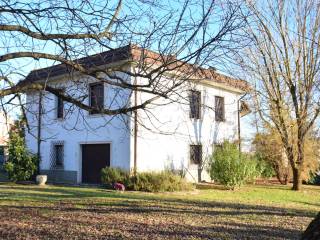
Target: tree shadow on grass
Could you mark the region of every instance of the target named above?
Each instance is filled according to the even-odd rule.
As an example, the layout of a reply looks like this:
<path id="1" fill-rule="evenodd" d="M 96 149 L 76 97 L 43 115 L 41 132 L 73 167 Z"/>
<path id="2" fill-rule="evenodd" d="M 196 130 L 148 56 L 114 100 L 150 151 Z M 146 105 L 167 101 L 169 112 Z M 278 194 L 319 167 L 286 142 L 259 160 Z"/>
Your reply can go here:
<path id="1" fill-rule="evenodd" d="M 193 200 L 169 198 L 150 194 L 122 193 L 102 189 L 47 187 L 10 185 L 4 187 L 0 186 L 0 200 L 11 201 L 22 201 L 23 205 L 0 204 L 0 213 L 10 218 L 10 210 L 16 210 L 20 214 L 33 216 L 41 218 L 50 224 L 70 224 L 61 222 L 53 217 L 65 214 L 73 216 L 72 224 L 87 225 L 95 225 L 90 220 L 98 217 L 105 218 L 113 216 L 110 220 L 120 231 L 125 231 L 138 239 L 147 236 L 161 239 L 170 238 L 176 239 L 191 238 L 212 239 L 217 238 L 246 239 L 266 239 L 270 238 L 283 239 L 293 239 L 299 237 L 300 231 L 287 228 L 283 226 L 270 226 L 261 223 L 261 218 L 268 222 L 271 217 L 312 217 L 316 214 L 308 210 L 290 209 L 258 205 L 232 203 L 215 201 Z M 139 217 L 144 216 L 156 218 L 160 216 L 166 219 L 186 216 L 196 220 L 201 219 L 221 219 L 212 222 L 211 227 L 185 223 L 173 224 L 169 221 L 158 225 L 146 224 L 132 220 L 114 218 L 118 213 L 124 216 L 131 215 Z M 259 217 L 260 224 L 249 221 L 252 216 Z M 86 214 L 92 218 L 81 219 L 76 216 Z M 237 219 L 237 223 L 226 221 L 230 219 Z M 39 231 L 43 233 L 43 229 L 35 230 L 35 234 Z M 51 213 L 46 216 L 40 212 Z M 126 225 L 126 229 L 122 229 L 122 225 Z M 112 239 L 106 236 L 105 236 L 104 239 Z M 96 199 L 101 198 L 101 202 Z M 85 238 L 86 234 L 81 237 Z"/>
<path id="2" fill-rule="evenodd" d="M 160 209 L 144 208 L 141 204 L 142 202 L 146 202 L 150 204 L 159 203 L 166 205 L 169 204 L 172 206 L 176 205 L 185 206 L 185 210 L 175 210 L 176 212 L 185 213 L 192 212 L 186 208 L 189 207 L 206 208 L 203 214 L 210 215 L 215 215 L 218 213 L 209 209 L 221 208 L 222 209 L 233 209 L 236 211 L 232 212 L 228 211 L 229 215 L 250 214 L 258 214 L 280 216 L 314 217 L 316 213 L 314 211 L 298 209 L 290 209 L 260 205 L 255 205 L 236 203 L 199 200 L 200 201 L 170 198 L 166 199 L 161 196 L 145 194 L 137 194 L 130 192 L 121 193 L 111 190 L 92 188 L 94 189 L 82 188 L 63 188 L 57 187 L 51 188 L 32 186 L 25 187 L 15 186 L 10 186 L 9 189 L 18 191 L 8 192 L 2 192 L 0 187 L 0 200 L 2 199 L 15 201 L 34 200 L 46 200 L 49 202 L 68 200 L 75 200 L 75 203 L 84 207 L 88 206 L 92 207 L 95 206 L 96 210 L 104 206 L 108 206 L 112 205 L 121 207 L 130 206 L 136 206 L 140 210 L 132 209 L 132 211 L 142 212 L 163 211 Z M 107 202 L 96 202 L 96 198 L 109 199 L 114 199 L 117 201 Z M 314 205 L 310 203 L 302 202 L 305 204 Z"/>
<path id="3" fill-rule="evenodd" d="M 296 203 L 312 206 L 317 207 L 319 207 L 320 209 L 320 203 L 312 203 L 304 201 L 292 201 Z"/>
<path id="4" fill-rule="evenodd" d="M 86 214 L 87 209 L 81 211 L 81 214 L 73 213 L 64 213 L 68 216 L 74 216 L 66 222 L 61 215 L 65 209 L 54 209 L 46 207 L 52 211 L 50 215 L 33 214 L 35 209 L 40 209 L 35 207 L 29 208 L 24 206 L 13 207 L 22 210 L 26 210 L 19 213 L 28 215 L 28 211 L 32 216 L 32 221 L 44 223 L 40 229 L 36 228 L 32 228 L 32 236 L 50 237 L 50 239 L 61 239 L 71 235 L 76 238 L 85 239 L 122 239 L 121 234 L 117 238 L 107 233 L 111 224 L 112 228 L 124 233 L 127 239 L 227 239 L 298 239 L 301 233 L 299 230 L 285 228 L 280 225 L 276 226 L 261 225 L 252 223 L 251 221 L 242 223 L 229 221 L 216 221 L 208 226 L 208 223 L 202 225 L 196 224 L 172 222 L 172 216 L 166 217 L 162 215 L 163 219 L 160 223 L 150 224 L 148 221 L 142 222 L 141 217 L 137 218 L 125 218 L 126 215 L 118 213 L 116 218 L 110 214 L 112 209 L 108 209 L 103 216 L 97 209 L 93 209 L 94 215 Z M 78 235 L 73 235 L 78 233 L 70 232 L 75 225 L 83 227 L 85 231 Z M 92 235 L 91 231 L 86 231 L 86 226 L 90 226 L 90 230 L 95 229 L 99 229 L 103 234 L 98 236 Z M 59 229 L 58 235 L 51 234 L 57 226 Z M 68 208 L 68 211 L 80 211 L 80 209 Z M 98 221 L 91 221 L 94 219 L 98 219 Z M 19 223 L 17 227 L 19 231 Z M 10 206 L 9 213 L 12 207 Z M 132 206 L 134 209 L 136 206 Z"/>
<path id="5" fill-rule="evenodd" d="M 82 202 L 73 204 L 69 202 L 59 202 L 54 206 L 39 205 L 23 206 L 8 205 L 2 204 L 0 207 L 26 208 L 30 209 L 49 210 L 57 210 L 61 209 L 64 211 L 83 211 L 103 214 L 113 212 L 124 212 L 141 214 L 142 213 L 151 214 L 155 213 L 170 214 L 189 214 L 202 216 L 213 217 L 220 215 L 229 216 L 262 215 L 266 217 L 270 216 L 287 217 L 306 217 L 311 218 L 315 216 L 314 212 L 297 209 L 291 209 L 289 210 L 284 208 L 274 207 L 258 206 L 246 204 L 239 204 L 216 202 L 208 202 L 207 204 L 196 202 L 177 200 L 172 201 L 164 200 L 148 200 L 134 199 L 136 200 L 122 198 L 115 201 L 104 203 L 97 203 L 93 202 L 83 203 Z M 34 203 L 38 203 L 36 200 Z"/>
<path id="6" fill-rule="evenodd" d="M 300 231 L 291 229 L 290 230 L 279 227 L 261 226 L 253 224 L 247 224 L 224 222 L 220 222 L 219 225 L 215 225 L 210 227 L 194 226 L 179 224 L 174 225 L 174 230 L 167 227 L 163 226 L 157 230 L 157 235 L 161 235 L 161 239 L 173 238 L 174 239 L 215 239 L 280 239 L 298 239 L 302 233 Z M 156 229 L 150 229 L 149 225 L 145 224 L 144 228 L 148 230 L 152 233 Z"/>

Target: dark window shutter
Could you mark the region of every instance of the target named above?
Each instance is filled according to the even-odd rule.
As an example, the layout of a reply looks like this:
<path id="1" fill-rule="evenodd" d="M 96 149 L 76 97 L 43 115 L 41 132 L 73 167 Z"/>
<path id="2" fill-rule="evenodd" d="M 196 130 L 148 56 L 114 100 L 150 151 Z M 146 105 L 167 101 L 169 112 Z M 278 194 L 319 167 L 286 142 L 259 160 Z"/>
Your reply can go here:
<path id="1" fill-rule="evenodd" d="M 90 106 L 97 109 L 98 110 L 93 110 L 89 112 L 92 114 L 99 113 L 99 109 L 100 110 L 104 108 L 104 85 L 101 83 L 90 84 Z"/>
<path id="2" fill-rule="evenodd" d="M 224 99 L 223 97 L 215 96 L 215 120 L 218 121 L 224 121 L 225 119 L 225 108 Z"/>
<path id="3" fill-rule="evenodd" d="M 201 93 L 200 91 L 196 91 L 192 90 L 189 95 L 190 111 L 190 118 L 199 119 L 201 118 Z"/>
<path id="4" fill-rule="evenodd" d="M 57 97 L 57 118 L 63 118 L 64 110 L 64 104 L 63 100 L 59 97 Z"/>
<path id="5" fill-rule="evenodd" d="M 201 164 L 202 160 L 202 145 L 190 145 L 190 162 L 193 164 Z"/>

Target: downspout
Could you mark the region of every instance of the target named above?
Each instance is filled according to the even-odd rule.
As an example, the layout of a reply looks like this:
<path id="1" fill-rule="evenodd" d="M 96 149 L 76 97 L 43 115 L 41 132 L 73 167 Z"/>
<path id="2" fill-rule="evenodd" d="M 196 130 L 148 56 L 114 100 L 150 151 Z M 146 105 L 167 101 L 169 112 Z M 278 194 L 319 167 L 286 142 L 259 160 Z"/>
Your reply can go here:
<path id="1" fill-rule="evenodd" d="M 41 152 L 41 133 L 42 115 L 42 91 L 40 91 L 39 94 L 38 114 L 38 121 L 37 138 L 37 153 L 38 163 L 37 170 L 37 174 L 40 174 L 40 170 Z"/>
<path id="2" fill-rule="evenodd" d="M 241 118 L 240 114 L 241 108 L 240 110 L 241 106 L 241 100 L 248 94 L 246 93 L 239 98 L 237 103 L 238 107 L 237 106 L 238 110 L 238 146 L 240 152 L 241 150 L 241 123 L 240 118 Z"/>
<path id="3" fill-rule="evenodd" d="M 133 132 L 134 138 L 134 163 L 133 172 L 134 176 L 136 176 L 137 170 L 137 141 L 138 125 L 137 121 L 138 115 L 137 110 L 138 109 L 134 110 L 134 134 Z M 137 106 L 137 91 L 135 88 L 134 93 L 134 105 Z M 137 81 L 135 77 L 135 83 L 134 83 L 136 86 Z"/>

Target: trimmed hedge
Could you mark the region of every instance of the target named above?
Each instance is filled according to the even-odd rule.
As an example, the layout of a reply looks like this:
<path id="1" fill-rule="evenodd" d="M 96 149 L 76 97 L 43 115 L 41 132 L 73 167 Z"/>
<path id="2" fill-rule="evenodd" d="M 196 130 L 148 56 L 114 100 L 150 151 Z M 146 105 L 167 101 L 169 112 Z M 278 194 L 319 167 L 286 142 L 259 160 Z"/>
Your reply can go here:
<path id="1" fill-rule="evenodd" d="M 172 173 L 172 172 L 167 171 L 163 171 L 161 172 L 146 172 L 138 173 L 136 177 L 132 177 L 133 189 L 133 190 L 137 191 L 156 192 L 160 192 L 171 191 L 169 192 L 178 191 L 191 190 L 193 186 L 184 179 L 178 175 Z"/>
<path id="2" fill-rule="evenodd" d="M 116 181 L 125 185 L 126 189 L 130 190 L 150 192 L 162 192 L 171 191 L 169 192 L 177 191 L 192 190 L 192 184 L 187 182 L 184 178 L 169 171 L 153 172 L 145 172 L 137 173 L 136 176 L 130 176 L 130 173 L 118 168 L 107 167 L 102 170 L 102 183 L 108 186 L 112 186 Z"/>

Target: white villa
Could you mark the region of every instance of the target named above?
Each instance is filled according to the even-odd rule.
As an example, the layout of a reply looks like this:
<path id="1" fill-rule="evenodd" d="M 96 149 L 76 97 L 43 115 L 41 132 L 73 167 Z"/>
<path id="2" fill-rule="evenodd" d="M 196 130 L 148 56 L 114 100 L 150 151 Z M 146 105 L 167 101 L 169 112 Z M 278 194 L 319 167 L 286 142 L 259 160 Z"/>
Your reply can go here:
<path id="1" fill-rule="evenodd" d="M 241 109 L 246 105 L 240 100 L 249 88 L 248 84 L 244 81 L 231 78 L 218 73 L 212 69 L 201 69 L 203 74 L 200 80 L 190 80 L 180 89 L 181 101 L 169 101 L 161 98 L 152 103 L 147 110 L 140 109 L 131 113 L 114 115 L 98 114 L 81 109 L 61 100 L 51 93 L 47 92 L 31 91 L 27 92 L 27 117 L 29 124 L 29 129 L 26 133 L 26 140 L 28 148 L 33 152 L 41 156 L 40 168 L 42 173 L 48 175 L 48 181 L 68 183 L 100 183 L 100 169 L 106 166 L 119 167 L 129 171 L 157 171 L 165 169 L 171 169 L 184 171 L 187 179 L 191 181 L 210 180 L 205 168 L 205 164 L 215 145 L 226 139 L 233 140 L 238 140 L 240 133 L 240 125 Z M 138 92 L 133 92 L 126 89 L 121 91 L 117 88 L 69 70 L 62 64 L 47 68 L 32 71 L 20 84 L 27 84 L 46 81 L 48 85 L 58 86 L 74 96 L 87 96 L 82 99 L 84 104 L 114 108 L 126 105 L 132 106 L 141 102 L 148 97 L 150 93 Z M 120 65 L 130 71 L 137 71 L 138 66 L 135 62 L 141 55 L 142 49 L 131 45 L 80 59 L 82 63 L 91 63 L 90 67 L 97 67 L 107 69 L 112 69 Z M 142 83 L 143 79 L 128 74 L 120 76 L 130 83 Z M 170 82 L 170 74 L 161 81 Z"/>

